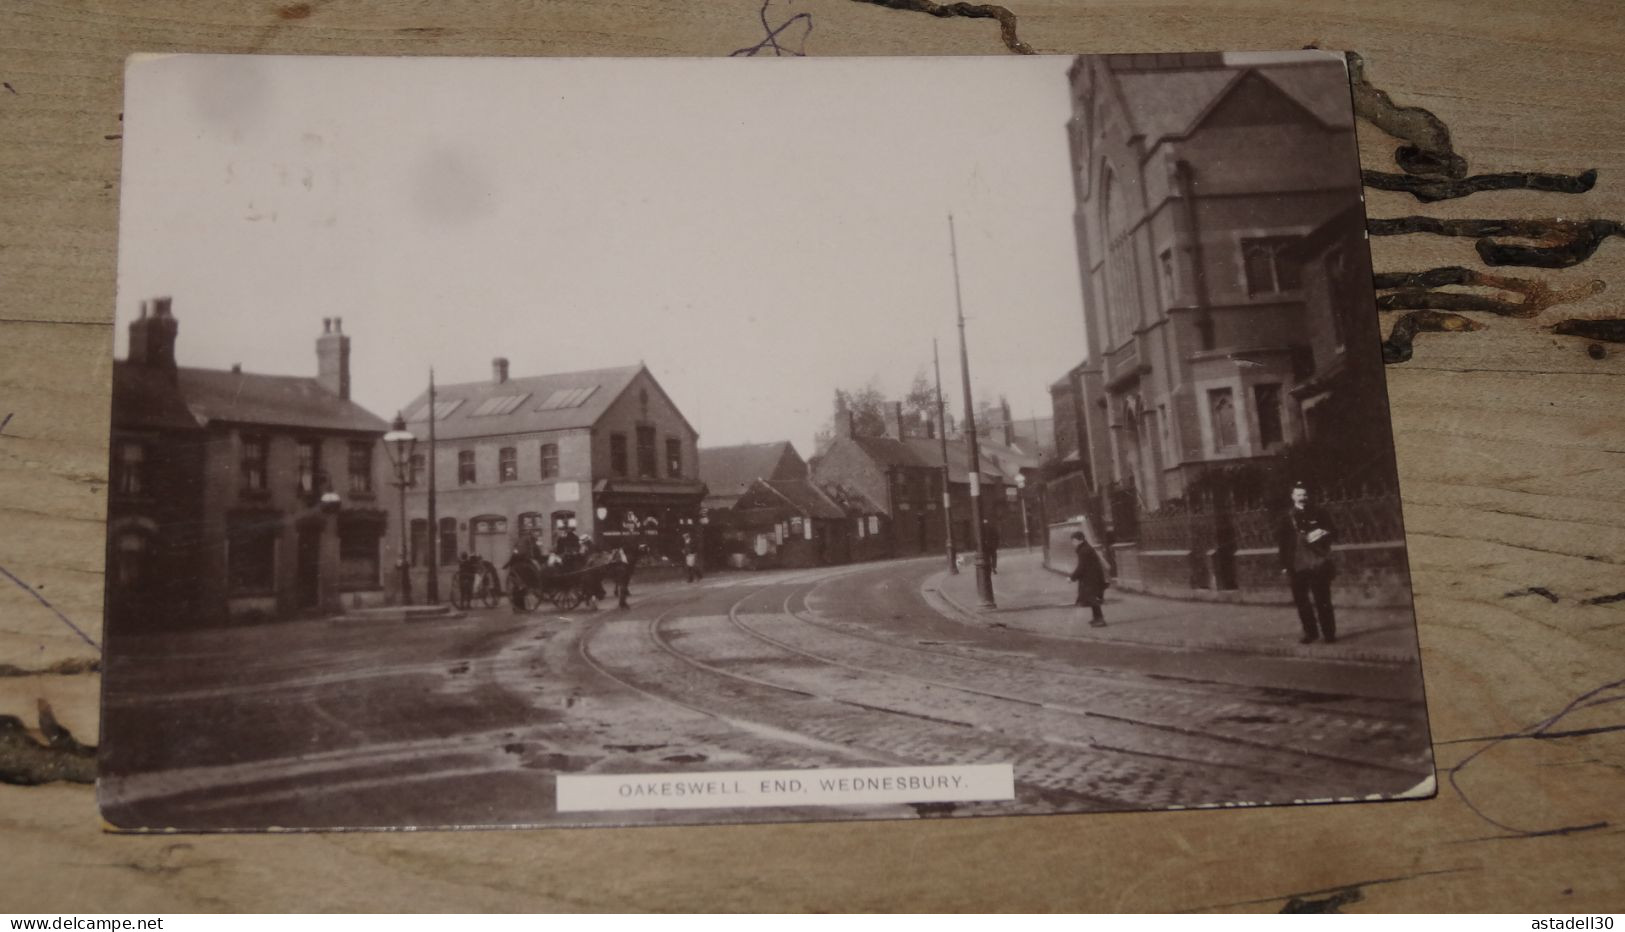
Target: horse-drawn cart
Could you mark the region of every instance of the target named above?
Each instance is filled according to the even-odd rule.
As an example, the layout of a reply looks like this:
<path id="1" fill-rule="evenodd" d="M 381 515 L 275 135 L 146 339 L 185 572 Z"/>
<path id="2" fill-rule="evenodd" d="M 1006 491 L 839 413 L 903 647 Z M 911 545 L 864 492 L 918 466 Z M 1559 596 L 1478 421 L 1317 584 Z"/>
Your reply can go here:
<path id="1" fill-rule="evenodd" d="M 507 588 L 515 611 L 534 612 L 544 600 L 560 610 L 567 610 L 588 603 L 596 609 L 596 602 L 610 594 L 620 573 L 627 572 L 627 564 L 615 562 L 599 562 L 572 568 L 560 565 L 545 566 L 528 559 L 519 559 L 510 564 L 507 581 Z"/>

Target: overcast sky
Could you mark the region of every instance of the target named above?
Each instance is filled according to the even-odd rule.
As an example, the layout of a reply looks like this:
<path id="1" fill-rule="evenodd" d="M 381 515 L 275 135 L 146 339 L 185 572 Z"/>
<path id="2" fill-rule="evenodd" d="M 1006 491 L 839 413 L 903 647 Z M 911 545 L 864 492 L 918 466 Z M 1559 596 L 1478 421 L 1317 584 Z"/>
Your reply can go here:
<path id="1" fill-rule="evenodd" d="M 423 388 L 431 364 L 443 383 L 488 379 L 492 356 L 509 356 L 514 376 L 645 362 L 700 432 L 702 446 L 789 439 L 807 456 L 837 387 L 858 387 L 874 376 L 895 397 L 931 362 L 931 337 L 941 338 L 945 389 L 961 407 L 947 213 L 954 212 L 973 373 L 979 395 L 1008 394 L 1017 417 L 1049 414 L 1048 385 L 1085 354 L 1066 134 L 1069 58 L 620 60 L 415 59 L 176 56 L 137 59 L 127 72 L 116 351 L 122 358 L 140 299 L 171 294 L 180 324 L 180 364 L 312 376 L 321 317 L 340 316 L 353 341 L 353 398 L 387 418 Z"/>

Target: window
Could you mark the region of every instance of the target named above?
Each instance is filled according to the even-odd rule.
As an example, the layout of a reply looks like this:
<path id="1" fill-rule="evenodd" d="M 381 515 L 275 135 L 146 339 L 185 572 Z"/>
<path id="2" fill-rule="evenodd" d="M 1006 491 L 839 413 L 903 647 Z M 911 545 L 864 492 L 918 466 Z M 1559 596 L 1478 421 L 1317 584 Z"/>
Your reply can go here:
<path id="1" fill-rule="evenodd" d="M 559 510 L 553 512 L 551 516 L 552 526 L 555 544 L 559 538 L 571 529 L 577 527 L 576 513 L 572 510 Z"/>
<path id="2" fill-rule="evenodd" d="M 1209 409 L 1215 450 L 1223 450 L 1237 446 L 1237 427 L 1232 388 L 1210 389 L 1208 395 Z"/>
<path id="3" fill-rule="evenodd" d="M 610 449 L 611 473 L 617 476 L 626 476 L 628 472 L 628 458 L 627 439 L 624 433 L 612 433 L 610 437 Z"/>
<path id="4" fill-rule="evenodd" d="M 1159 255 L 1159 264 L 1164 301 L 1171 306 L 1176 301 L 1175 273 L 1172 249 L 1164 249 Z"/>
<path id="5" fill-rule="evenodd" d="M 667 438 L 666 445 L 667 475 L 672 478 L 679 478 L 683 475 L 682 452 L 682 442 L 680 438 Z"/>
<path id="6" fill-rule="evenodd" d="M 410 463 L 409 483 L 414 486 L 418 485 L 427 476 L 427 466 L 426 455 L 421 453 L 414 453 L 411 458 Z"/>
<path id="7" fill-rule="evenodd" d="M 639 425 L 636 429 L 637 437 L 638 477 L 652 477 L 657 476 L 656 465 L 655 430 L 653 426 L 647 425 Z"/>
<path id="8" fill-rule="evenodd" d="M 131 496 L 141 495 L 144 490 L 145 447 L 141 443 L 129 442 L 119 442 L 115 447 L 113 462 L 112 486 L 115 494 Z"/>
<path id="9" fill-rule="evenodd" d="M 297 470 L 296 474 L 297 488 L 301 495 L 310 496 L 320 491 L 318 487 L 320 470 L 320 442 L 312 440 L 298 441 L 297 450 Z"/>
<path id="10" fill-rule="evenodd" d="M 468 417 L 484 417 L 504 415 L 513 412 L 530 394 L 511 395 L 493 396 L 482 401 L 474 410 L 469 413 Z"/>
<path id="11" fill-rule="evenodd" d="M 1259 427 L 1259 443 L 1266 448 L 1283 442 L 1283 435 L 1279 384 L 1262 384 L 1253 386 L 1254 399 Z"/>
<path id="12" fill-rule="evenodd" d="M 458 485 L 474 484 L 477 480 L 475 456 L 475 450 L 463 450 L 458 452 Z"/>
<path id="13" fill-rule="evenodd" d="M 230 527 L 228 537 L 228 581 L 232 593 L 268 593 L 274 589 L 275 553 L 278 529 L 274 523 L 245 521 Z"/>
<path id="14" fill-rule="evenodd" d="M 503 555 L 508 549 L 508 523 L 507 518 L 499 515 L 484 515 L 470 519 L 470 552 L 500 563 Z"/>
<path id="15" fill-rule="evenodd" d="M 1348 249 L 1339 244 L 1329 251 L 1325 260 L 1327 275 L 1326 283 L 1330 302 L 1331 320 L 1335 342 L 1338 347 L 1346 346 L 1352 309 L 1359 307 L 1362 288 L 1357 287 L 1354 261 Z"/>
<path id="16" fill-rule="evenodd" d="M 1248 294 L 1253 296 L 1300 290 L 1301 286 L 1301 274 L 1297 262 L 1284 255 L 1296 241 L 1298 237 L 1268 237 L 1264 238 L 1242 239 L 1241 244 Z"/>
<path id="17" fill-rule="evenodd" d="M 339 525 L 339 553 L 340 557 L 339 586 L 340 591 L 351 591 L 375 589 L 379 588 L 380 548 L 380 534 L 383 528 L 382 523 L 360 522 Z"/>
<path id="18" fill-rule="evenodd" d="M 428 530 L 427 519 L 411 519 L 410 526 L 410 546 L 409 563 L 414 566 L 421 566 L 427 564 Z"/>
<path id="19" fill-rule="evenodd" d="M 144 588 L 150 577 L 151 538 L 145 533 L 140 531 L 126 531 L 118 535 L 113 549 L 112 564 L 109 568 L 113 585 L 121 592 L 134 592 Z"/>
<path id="20" fill-rule="evenodd" d="M 463 399 L 455 399 L 447 401 L 437 401 L 434 406 L 435 420 L 444 420 L 448 417 L 463 404 Z M 428 407 L 427 404 L 417 408 L 407 420 L 411 422 L 427 421 Z"/>
<path id="21" fill-rule="evenodd" d="M 513 447 L 504 447 L 499 450 L 499 482 L 509 482 L 518 480 L 517 450 Z"/>
<path id="22" fill-rule="evenodd" d="M 241 481 L 243 492 L 262 493 L 267 490 L 267 468 L 269 441 L 266 437 L 244 435 L 241 442 Z"/>
<path id="23" fill-rule="evenodd" d="M 440 518 L 439 523 L 439 544 L 438 565 L 443 567 L 456 565 L 458 555 L 457 520 L 453 518 Z"/>
<path id="24" fill-rule="evenodd" d="M 517 524 L 520 536 L 533 540 L 540 545 L 545 545 L 545 520 L 543 515 L 538 513 L 521 513 L 517 518 Z"/>
<path id="25" fill-rule="evenodd" d="M 369 441 L 350 441 L 348 449 L 349 492 L 353 495 L 370 495 L 373 491 L 373 444 Z"/>
<path id="26" fill-rule="evenodd" d="M 540 446 L 540 475 L 542 479 L 556 478 L 559 473 L 558 448 L 557 444 L 547 443 Z"/>
<path id="27" fill-rule="evenodd" d="M 534 410 L 541 411 L 579 407 L 597 390 L 597 385 L 577 388 L 555 390 Z"/>

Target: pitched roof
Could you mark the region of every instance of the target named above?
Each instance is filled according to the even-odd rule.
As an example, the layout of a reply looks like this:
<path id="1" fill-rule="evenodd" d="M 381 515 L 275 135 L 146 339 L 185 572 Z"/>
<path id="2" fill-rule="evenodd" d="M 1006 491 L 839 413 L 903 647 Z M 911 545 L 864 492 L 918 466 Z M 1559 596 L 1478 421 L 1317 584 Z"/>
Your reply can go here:
<path id="1" fill-rule="evenodd" d="M 984 464 L 990 462 L 996 466 L 998 472 L 1007 477 L 1012 477 L 1024 468 L 1038 468 L 1042 458 L 1038 453 L 1020 449 L 995 441 L 984 440 L 978 445 Z"/>
<path id="2" fill-rule="evenodd" d="M 390 428 L 385 421 L 353 402 L 342 398 L 325 388 L 314 378 L 255 374 L 236 371 L 179 367 L 178 387 L 188 409 L 201 424 L 213 421 L 299 428 L 384 433 Z"/>
<path id="3" fill-rule="evenodd" d="M 453 440 L 474 437 L 590 427 L 595 424 L 645 367 L 638 365 L 507 379 L 502 382 L 489 381 L 436 385 L 437 440 Z M 427 389 L 410 402 L 403 411 L 413 433 L 427 436 Z"/>
<path id="4" fill-rule="evenodd" d="M 112 396 L 112 426 L 117 429 L 185 431 L 199 431 L 201 426 L 188 408 L 177 383 L 166 371 L 153 367 L 115 360 L 114 364 Z"/>
<path id="5" fill-rule="evenodd" d="M 883 467 L 942 468 L 943 460 L 941 439 L 919 438 L 912 437 L 901 440 L 883 437 L 855 437 L 851 438 L 837 438 L 836 443 L 849 442 L 854 444 L 874 462 Z M 949 482 L 954 483 L 968 483 L 969 454 L 963 442 L 950 441 L 948 445 Z M 979 472 L 986 479 L 998 479 L 1002 472 L 989 461 L 982 461 Z"/>
<path id="6" fill-rule="evenodd" d="M 1248 75 L 1258 76 L 1328 127 L 1351 128 L 1353 116 L 1347 73 L 1341 62 L 1334 60 L 1318 61 L 1242 68 L 1231 66 L 1179 71 L 1120 72 L 1115 74 L 1135 130 L 1151 144 L 1165 137 L 1188 135 L 1226 96 L 1246 83 Z"/>
<path id="7" fill-rule="evenodd" d="M 846 511 L 808 479 L 776 480 L 763 479 L 754 484 L 765 487 L 808 517 L 827 519 L 840 519 L 846 517 Z"/>
<path id="8" fill-rule="evenodd" d="M 820 490 L 849 516 L 855 516 L 884 513 L 884 509 L 870 499 L 859 490 L 849 488 L 838 482 L 826 482 L 819 484 Z"/>
<path id="9" fill-rule="evenodd" d="M 699 476 L 710 490 L 706 505 L 724 507 L 731 505 L 755 479 L 792 478 L 787 475 L 779 475 L 779 467 L 787 453 L 798 461 L 802 459 L 789 441 L 704 448 L 699 449 Z M 797 471 L 802 478 L 808 473 L 803 462 Z"/>

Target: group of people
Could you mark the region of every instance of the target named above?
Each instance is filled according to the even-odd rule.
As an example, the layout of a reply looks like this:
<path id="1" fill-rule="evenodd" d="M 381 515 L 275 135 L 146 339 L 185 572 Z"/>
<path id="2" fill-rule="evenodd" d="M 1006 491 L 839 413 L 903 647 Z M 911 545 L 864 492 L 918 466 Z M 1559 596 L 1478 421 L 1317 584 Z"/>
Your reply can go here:
<path id="1" fill-rule="evenodd" d="M 1306 485 L 1298 484 L 1291 489 L 1289 508 L 1276 524 L 1277 551 L 1282 575 L 1287 576 L 1303 633 L 1299 643 L 1336 643 L 1336 623 L 1330 588 L 1336 573 L 1331 550 L 1336 531 L 1326 513 L 1311 503 Z M 1077 586 L 1076 605 L 1090 608 L 1092 627 L 1107 626 L 1103 609 L 1104 595 L 1109 583 L 1107 568 L 1096 549 L 1080 531 L 1072 534 L 1076 552 L 1075 567 L 1069 577 Z"/>
<path id="2" fill-rule="evenodd" d="M 551 552 L 546 551 L 535 537 L 524 535 L 517 540 L 503 569 L 518 574 L 523 581 L 527 572 L 544 573 L 574 572 L 590 566 L 614 565 L 616 571 L 606 574 L 613 582 L 619 608 L 629 608 L 630 581 L 636 561 L 636 549 L 617 544 L 605 550 L 599 548 L 589 536 L 578 535 L 574 528 L 570 528 L 558 537 Z M 587 601 L 594 606 L 607 595 L 603 587 L 603 576 L 595 575 L 588 580 Z M 521 611 L 520 600 L 515 596 L 515 611 Z"/>

